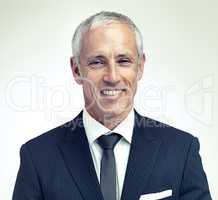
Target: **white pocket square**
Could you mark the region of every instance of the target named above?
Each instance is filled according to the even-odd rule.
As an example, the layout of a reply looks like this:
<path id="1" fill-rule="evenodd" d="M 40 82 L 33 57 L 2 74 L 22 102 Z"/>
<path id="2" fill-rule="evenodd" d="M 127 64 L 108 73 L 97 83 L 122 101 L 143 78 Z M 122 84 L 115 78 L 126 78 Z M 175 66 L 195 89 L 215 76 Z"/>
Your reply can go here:
<path id="1" fill-rule="evenodd" d="M 158 200 L 168 197 L 172 196 L 172 190 L 167 190 L 160 192 L 156 193 L 152 193 L 141 195 L 139 200 Z"/>

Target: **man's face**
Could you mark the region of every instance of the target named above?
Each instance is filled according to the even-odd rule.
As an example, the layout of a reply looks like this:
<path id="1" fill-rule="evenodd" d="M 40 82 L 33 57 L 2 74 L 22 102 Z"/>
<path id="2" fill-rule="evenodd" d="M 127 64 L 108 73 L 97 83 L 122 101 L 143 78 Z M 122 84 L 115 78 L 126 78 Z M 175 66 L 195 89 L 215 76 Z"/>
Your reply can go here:
<path id="1" fill-rule="evenodd" d="M 80 56 L 80 76 L 75 71 L 77 67 L 75 63 L 72 66 L 75 78 L 77 82 L 83 85 L 83 90 L 85 102 L 85 106 L 91 115 L 97 119 L 103 119 L 109 116 L 118 116 L 128 114 L 133 105 L 133 101 L 137 86 L 137 81 L 142 77 L 144 62 L 144 57 L 139 61 L 134 33 L 126 24 L 116 23 L 111 23 L 106 25 L 96 27 L 90 30 L 86 33 L 82 42 L 82 46 Z"/>

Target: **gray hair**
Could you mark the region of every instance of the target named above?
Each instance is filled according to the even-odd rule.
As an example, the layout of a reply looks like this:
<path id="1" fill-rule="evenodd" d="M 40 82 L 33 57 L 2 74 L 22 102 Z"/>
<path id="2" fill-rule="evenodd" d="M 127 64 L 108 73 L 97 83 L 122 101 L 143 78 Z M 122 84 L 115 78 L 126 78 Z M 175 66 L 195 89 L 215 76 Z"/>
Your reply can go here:
<path id="1" fill-rule="evenodd" d="M 135 35 L 137 50 L 138 55 L 139 59 L 142 58 L 143 54 L 143 41 L 142 36 L 139 30 L 133 21 L 128 17 L 122 14 L 114 12 L 103 11 L 101 12 L 91 16 L 85 20 L 77 27 L 73 36 L 72 43 L 72 52 L 75 59 L 76 64 L 79 66 L 80 62 L 79 61 L 81 48 L 82 46 L 82 40 L 86 32 L 91 29 L 98 26 L 105 25 L 112 22 L 119 22 L 126 23 L 132 29 L 135 34 Z"/>

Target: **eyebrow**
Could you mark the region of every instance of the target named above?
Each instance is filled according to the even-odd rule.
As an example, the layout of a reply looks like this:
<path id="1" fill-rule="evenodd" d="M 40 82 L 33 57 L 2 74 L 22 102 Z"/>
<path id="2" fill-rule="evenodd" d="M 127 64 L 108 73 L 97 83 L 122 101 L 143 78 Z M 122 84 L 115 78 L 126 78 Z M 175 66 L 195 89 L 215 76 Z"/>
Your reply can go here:
<path id="1" fill-rule="evenodd" d="M 105 59 L 106 57 L 102 55 L 93 55 L 95 56 L 91 56 L 86 59 L 89 61 L 91 61 L 93 59 Z"/>
<path id="2" fill-rule="evenodd" d="M 87 60 L 98 59 L 105 59 L 106 58 L 107 60 L 107 57 L 103 55 L 99 54 L 100 55 L 90 55 L 87 59 Z M 132 55 L 129 53 L 121 53 L 123 54 L 119 54 L 115 57 L 117 58 L 121 58 L 128 57 L 132 59 L 134 59 Z"/>
<path id="3" fill-rule="evenodd" d="M 129 54 L 128 53 L 124 54 L 120 54 L 117 56 L 115 57 L 121 58 L 126 57 L 130 57 L 131 58 L 133 57 Z"/>

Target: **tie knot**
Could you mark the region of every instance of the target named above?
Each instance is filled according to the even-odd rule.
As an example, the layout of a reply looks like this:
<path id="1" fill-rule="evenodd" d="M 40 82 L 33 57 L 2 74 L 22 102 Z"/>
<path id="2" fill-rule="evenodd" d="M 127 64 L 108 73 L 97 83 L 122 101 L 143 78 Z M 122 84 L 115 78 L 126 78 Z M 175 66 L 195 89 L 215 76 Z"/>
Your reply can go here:
<path id="1" fill-rule="evenodd" d="M 101 148 L 105 150 L 106 149 L 114 149 L 115 146 L 120 139 L 121 137 L 122 136 L 116 133 L 113 133 L 108 135 L 103 135 L 98 138 L 97 140 L 98 144 L 102 147 Z"/>

